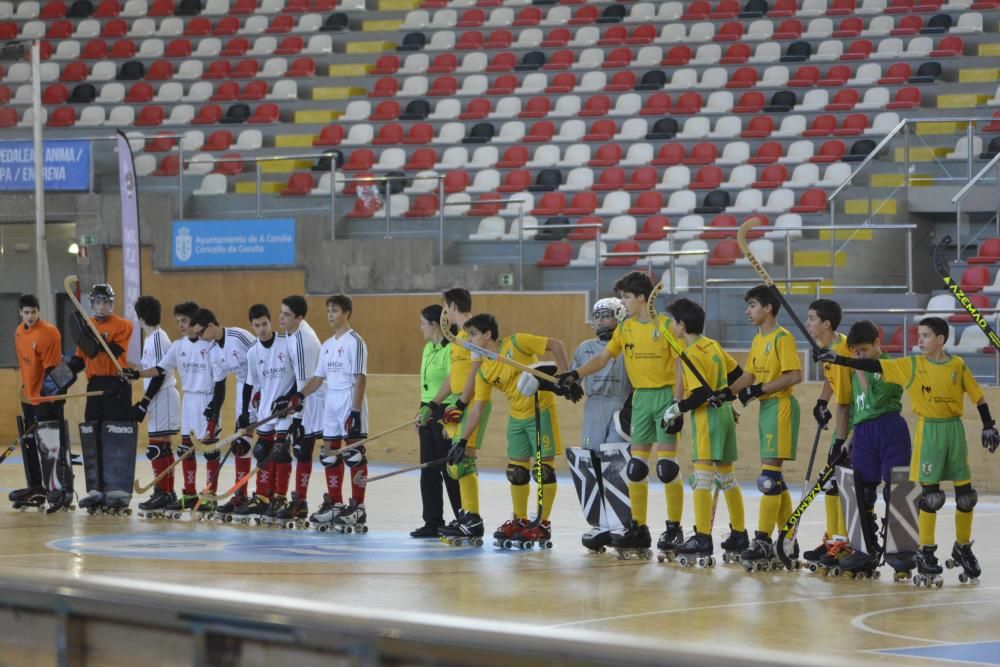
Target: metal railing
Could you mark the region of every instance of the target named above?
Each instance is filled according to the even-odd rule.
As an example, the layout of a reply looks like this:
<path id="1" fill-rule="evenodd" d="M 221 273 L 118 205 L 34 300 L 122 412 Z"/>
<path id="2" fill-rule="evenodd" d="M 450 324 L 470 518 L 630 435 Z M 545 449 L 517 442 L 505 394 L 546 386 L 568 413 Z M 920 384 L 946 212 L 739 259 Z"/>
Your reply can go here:
<path id="1" fill-rule="evenodd" d="M 702 287 L 702 303 L 708 297 L 704 281 L 707 276 L 708 260 L 709 251 L 705 250 L 675 250 L 671 248 L 666 251 L 626 252 L 618 252 L 600 253 L 600 258 L 619 257 L 630 257 L 639 259 L 657 257 L 669 257 L 668 267 L 670 288 L 670 292 L 676 292 L 677 288 L 676 271 L 676 257 L 692 257 L 701 256 L 702 274 L 703 278 Z M 652 261 L 647 261 L 647 268 L 651 273 L 653 269 Z"/>
<path id="2" fill-rule="evenodd" d="M 971 179 L 961 190 L 952 197 L 951 202 L 956 206 L 956 230 L 955 234 L 956 252 L 956 261 L 960 261 L 963 248 L 961 234 L 961 219 L 962 201 L 973 188 L 993 170 L 997 172 L 994 178 L 997 188 L 996 211 L 991 221 L 994 226 L 995 233 L 1000 234 L 1000 165 L 1000 153 L 998 153 L 977 173 Z M 969 244 L 973 243 L 985 229 L 991 226 L 989 222 L 969 239 Z"/>
<path id="3" fill-rule="evenodd" d="M 529 230 L 544 230 L 567 229 L 586 229 L 591 228 L 602 229 L 603 225 L 599 223 L 569 224 L 535 225 L 523 226 L 523 215 L 518 226 L 518 275 L 519 289 L 524 290 L 523 271 L 524 267 L 523 248 L 524 236 L 524 231 Z M 595 274 L 595 298 L 600 292 L 600 287 L 599 283 L 600 275 L 600 261 L 599 238 L 595 242 L 594 262 Z"/>

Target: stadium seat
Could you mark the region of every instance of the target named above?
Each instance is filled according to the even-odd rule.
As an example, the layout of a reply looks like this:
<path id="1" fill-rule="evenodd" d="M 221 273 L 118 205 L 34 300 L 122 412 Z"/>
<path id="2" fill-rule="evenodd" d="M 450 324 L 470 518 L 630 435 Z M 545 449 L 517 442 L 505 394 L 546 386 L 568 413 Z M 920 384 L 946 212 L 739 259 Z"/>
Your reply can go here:
<path id="1" fill-rule="evenodd" d="M 1000 260 L 1000 238 L 987 238 L 980 245 L 976 256 L 968 259 L 969 264 L 993 264 Z"/>
<path id="2" fill-rule="evenodd" d="M 989 297 L 985 294 L 973 294 L 968 298 L 977 311 L 987 310 L 992 308 Z M 965 312 L 960 313 L 955 313 L 948 316 L 948 321 L 952 323 L 960 323 L 964 324 L 973 322 L 972 316 Z M 985 315 L 987 318 L 994 319 L 996 315 Z"/>
<path id="3" fill-rule="evenodd" d="M 990 284 L 990 274 L 989 269 L 984 266 L 969 266 L 963 273 L 960 280 L 960 287 L 968 294 L 981 291 L 985 286 Z"/>
<path id="4" fill-rule="evenodd" d="M 639 255 L 607 257 L 602 264 L 607 267 L 623 267 L 634 266 L 636 261 L 640 259 Z M 611 252 L 616 253 L 637 253 L 641 252 L 641 248 L 637 242 L 630 240 L 626 240 L 618 243 L 612 248 Z"/>

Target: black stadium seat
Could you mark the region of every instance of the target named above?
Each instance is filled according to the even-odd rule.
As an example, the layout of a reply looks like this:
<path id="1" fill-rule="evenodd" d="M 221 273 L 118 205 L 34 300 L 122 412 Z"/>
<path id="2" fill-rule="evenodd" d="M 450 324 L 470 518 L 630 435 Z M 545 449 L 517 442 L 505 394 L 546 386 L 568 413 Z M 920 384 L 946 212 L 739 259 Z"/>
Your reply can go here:
<path id="1" fill-rule="evenodd" d="M 847 162 L 861 162 L 876 148 L 876 141 L 869 139 L 864 139 L 856 142 L 852 145 L 850 152 L 842 157 L 840 161 Z"/>
<path id="2" fill-rule="evenodd" d="M 660 70 L 651 70 L 644 73 L 641 78 L 639 83 L 634 86 L 634 90 L 638 91 L 647 90 L 660 90 L 667 82 L 667 77 L 666 73 Z"/>
<path id="3" fill-rule="evenodd" d="M 791 110 L 797 103 L 797 99 L 795 93 L 791 91 L 783 90 L 775 93 L 772 97 L 770 104 L 764 107 L 764 111 L 768 113 L 785 113 Z"/>
<path id="4" fill-rule="evenodd" d="M 514 67 L 516 71 L 535 71 L 540 69 L 546 64 L 546 57 L 544 52 L 540 51 L 528 51 L 523 57 L 520 64 Z"/>
<path id="5" fill-rule="evenodd" d="M 627 14 L 627 12 L 623 4 L 611 4 L 604 9 L 597 21 L 598 24 L 619 23 L 624 19 Z"/>
<path id="6" fill-rule="evenodd" d="M 90 0 L 75 0 L 70 7 L 67 13 L 67 18 L 78 19 L 87 18 L 91 16 L 94 11 L 94 7 Z"/>
<path id="7" fill-rule="evenodd" d="M 694 214 L 714 214 L 721 213 L 727 207 L 731 205 L 730 194 L 724 190 L 713 190 L 706 194 L 701 206 L 694 209 Z"/>
<path id="8" fill-rule="evenodd" d="M 926 25 L 920 31 L 921 34 L 941 34 L 949 31 L 953 24 L 952 17 L 948 14 L 937 14 L 929 19 Z"/>
<path id="9" fill-rule="evenodd" d="M 468 135 L 462 140 L 463 144 L 472 144 L 487 143 L 492 139 L 495 134 L 495 129 L 492 123 L 486 122 L 482 122 L 475 125 L 471 128 Z"/>
<path id="10" fill-rule="evenodd" d="M 425 120 L 431 111 L 430 104 L 425 100 L 421 99 L 418 99 L 409 101 L 403 113 L 399 114 L 399 120 L 406 121 L 410 121 Z"/>
<path id="11" fill-rule="evenodd" d="M 404 36 L 401 44 L 397 47 L 397 51 L 418 51 L 423 49 L 426 44 L 427 38 L 423 33 L 417 32 L 415 33 L 409 33 Z"/>
<path id="12" fill-rule="evenodd" d="M 74 87 L 68 99 L 69 104 L 91 104 L 96 98 L 96 91 L 95 86 L 89 83 L 80 83 Z"/>
<path id="13" fill-rule="evenodd" d="M 328 32 L 348 30 L 349 28 L 348 15 L 342 12 L 334 12 L 327 17 L 324 23 L 320 28 L 320 31 L 324 32 Z"/>
<path id="14" fill-rule="evenodd" d="M 744 19 L 750 19 L 763 17 L 770 10 L 766 0 L 748 0 L 739 14 L 737 18 Z"/>
<path id="15" fill-rule="evenodd" d="M 675 118 L 663 118 L 656 121 L 653 125 L 651 131 L 646 134 L 646 140 L 660 140 L 673 138 L 678 131 L 678 124 Z"/>
<path id="16" fill-rule="evenodd" d="M 781 62 L 800 62 L 808 60 L 812 54 L 812 48 L 808 41 L 795 41 L 789 45 L 785 53 L 781 58 Z"/>
<path id="17" fill-rule="evenodd" d="M 175 16 L 196 16 L 200 14 L 202 10 L 202 5 L 201 0 L 180 0 L 175 9 Z"/>
<path id="18" fill-rule="evenodd" d="M 942 79 L 942 67 L 940 63 L 932 61 L 921 64 L 914 75 L 907 81 L 912 84 L 929 83 Z"/>
<path id="19" fill-rule="evenodd" d="M 536 177 L 535 184 L 527 188 L 532 192 L 542 192 L 555 191 L 562 183 L 561 171 L 558 169 L 549 168 L 540 170 Z"/>
<path id="20" fill-rule="evenodd" d="M 223 118 L 218 121 L 224 124 L 240 124 L 245 122 L 250 117 L 251 113 L 249 105 L 241 103 L 230 105 Z"/>
<path id="21" fill-rule="evenodd" d="M 131 60 L 122 64 L 116 77 L 117 81 L 133 81 L 142 80 L 145 75 L 145 68 L 142 62 Z"/>

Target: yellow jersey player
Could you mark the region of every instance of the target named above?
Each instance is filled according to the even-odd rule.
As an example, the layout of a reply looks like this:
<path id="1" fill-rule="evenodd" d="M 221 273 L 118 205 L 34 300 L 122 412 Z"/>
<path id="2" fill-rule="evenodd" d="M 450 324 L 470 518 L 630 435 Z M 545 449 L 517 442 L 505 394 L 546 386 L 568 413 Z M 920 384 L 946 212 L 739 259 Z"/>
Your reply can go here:
<path id="1" fill-rule="evenodd" d="M 704 386 L 687 364 L 683 363 L 685 398 L 672 404 L 663 419 L 669 421 L 686 412 L 692 413 L 689 422 L 692 438 L 692 458 L 694 466 L 694 491 L 695 533 L 678 551 L 681 563 L 696 562 L 700 565 L 714 564 L 712 534 L 712 486 L 716 480 L 724 495 L 730 518 L 730 535 L 722 544 L 727 563 L 731 554 L 737 554 L 750 547 L 745 525 L 742 492 L 736 480 L 734 468 L 738 456 L 734 415 L 731 405 L 714 397 L 744 376 L 745 372 L 717 341 L 704 336 L 705 311 L 700 305 L 686 298 L 678 298 L 666 308 L 672 318 L 671 333 L 684 347 L 684 354 L 708 384 Z"/>
<path id="2" fill-rule="evenodd" d="M 775 556 L 771 533 L 777 527 L 782 526 L 793 510 L 791 497 L 782 475 L 782 462 L 795 459 L 799 426 L 799 405 L 792 392 L 792 387 L 802 381 L 801 363 L 793 336 L 776 322 L 781 303 L 768 286 L 760 285 L 749 289 L 745 296 L 746 314 L 750 323 L 758 328 L 749 352 L 747 373 L 731 387 L 744 406 L 758 398 L 760 405 L 758 428 L 761 471 L 757 484 L 762 496 L 759 508 L 757 530 L 749 548 L 741 554 L 741 561 L 748 570 L 774 561 Z"/>
<path id="3" fill-rule="evenodd" d="M 972 487 L 966 439 L 962 419 L 964 394 L 976 404 L 982 421 L 981 443 L 992 453 L 1000 446 L 1000 437 L 981 388 L 962 359 L 946 353 L 944 347 L 950 333 L 947 321 L 937 317 L 926 317 L 919 322 L 917 343 L 922 355 L 891 359 L 846 358 L 828 349 L 820 353 L 818 360 L 874 373 L 880 373 L 883 381 L 901 386 L 907 391 L 918 419 L 910 466 L 910 479 L 922 485 L 922 494 L 919 503 L 919 549 L 916 559 L 918 573 L 914 579 L 917 584 L 941 586 L 942 568 L 935 554 L 937 547 L 935 542 L 936 512 L 944 506 L 945 494 L 940 487 L 941 481 L 953 481 L 957 513 L 955 517 L 956 539 L 948 565 L 963 567 L 962 580 L 977 580 L 982 571 L 971 549 L 973 510 L 977 502 L 977 493 Z"/>
<path id="4" fill-rule="evenodd" d="M 476 375 L 473 400 L 459 440 L 453 445 L 449 455 L 449 461 L 460 463 L 467 457 L 469 438 L 478 431 L 483 414 L 490 404 L 493 388 L 502 391 L 507 398 L 510 410 L 507 427 L 507 451 L 509 462 L 506 469 L 513 506 L 513 518 L 500 526 L 494 534 L 497 544 L 505 547 L 514 542 L 550 543 L 551 527 L 549 519 L 557 489 L 556 477 L 553 462 L 555 455 L 563 452 L 554 394 L 538 384 L 525 381 L 521 370 L 497 360 L 483 360 Z M 555 359 L 557 370 L 568 367 L 565 347 L 560 340 L 520 332 L 500 339 L 497 319 L 489 314 L 478 314 L 466 321 L 464 327 L 472 344 L 525 365 L 537 364 L 539 357 L 549 351 Z M 528 500 L 532 476 L 531 463 L 537 447 L 541 447 L 541 470 L 534 473 L 542 478 L 543 504 L 539 521 L 533 527 L 528 520 Z M 536 417 L 540 428 L 536 431 Z"/>
<path id="5" fill-rule="evenodd" d="M 622 533 L 613 535 L 611 544 L 621 555 L 627 551 L 636 551 L 645 556 L 649 551 L 651 540 L 647 520 L 649 459 L 654 443 L 658 451 L 656 473 L 664 485 L 667 509 L 666 529 L 656 545 L 661 552 L 674 551 L 683 544 L 683 532 L 680 525 L 683 509 L 683 489 L 677 457 L 677 433 L 682 427 L 682 419 L 675 420 L 669 430 L 663 427 L 661 417 L 674 398 L 674 386 L 677 379 L 676 359 L 663 332 L 669 325 L 669 318 L 660 314 L 656 321 L 650 320 L 647 303 L 653 287 L 650 275 L 636 271 L 628 273 L 613 286 L 620 295 L 629 317 L 616 328 L 606 348 L 581 366 L 560 376 L 560 384 L 564 386 L 578 384 L 580 379 L 597 372 L 619 355 L 624 353 L 626 374 L 634 389 L 632 403 L 631 426 L 631 456 L 626 470 L 631 506 L 632 520 Z"/>
<path id="6" fill-rule="evenodd" d="M 838 460 L 850 431 L 852 394 L 851 371 L 845 367 L 824 362 L 823 367 L 824 382 L 818 399 L 813 409 L 813 415 L 819 428 L 825 429 L 831 420 L 835 420 L 833 442 L 828 454 L 828 464 Z M 832 477 L 825 494 L 826 531 L 822 542 L 816 549 L 805 551 L 802 556 L 806 561 L 819 562 L 825 557 L 824 565 L 832 566 L 838 557 L 848 556 L 847 528 L 836 479 Z M 844 356 L 852 356 L 845 335 L 837 332 L 842 319 L 842 310 L 838 303 L 829 299 L 817 299 L 810 304 L 805 323 L 806 329 L 821 347 L 827 347 Z M 829 406 L 831 399 L 834 405 L 832 413 Z M 849 465 L 847 458 L 840 465 Z"/>

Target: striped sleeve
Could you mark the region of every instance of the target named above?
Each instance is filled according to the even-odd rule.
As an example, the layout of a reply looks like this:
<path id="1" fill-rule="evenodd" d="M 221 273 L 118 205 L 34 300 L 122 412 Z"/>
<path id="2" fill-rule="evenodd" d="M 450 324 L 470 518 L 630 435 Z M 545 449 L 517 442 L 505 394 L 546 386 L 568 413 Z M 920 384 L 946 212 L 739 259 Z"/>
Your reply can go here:
<path id="1" fill-rule="evenodd" d="M 354 338 L 356 347 L 354 369 L 356 375 L 367 375 L 367 347 L 361 336 L 352 331 L 351 334 Z"/>
<path id="2" fill-rule="evenodd" d="M 294 353 L 293 357 L 294 363 L 294 374 L 298 380 L 307 380 L 307 374 L 305 354 L 304 348 L 305 342 L 300 328 L 293 336 L 289 338 L 289 343 L 294 346 Z"/>

